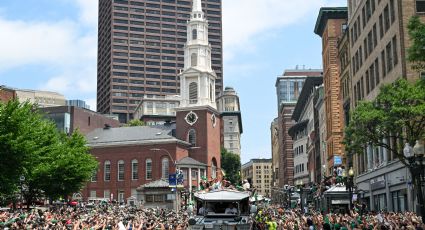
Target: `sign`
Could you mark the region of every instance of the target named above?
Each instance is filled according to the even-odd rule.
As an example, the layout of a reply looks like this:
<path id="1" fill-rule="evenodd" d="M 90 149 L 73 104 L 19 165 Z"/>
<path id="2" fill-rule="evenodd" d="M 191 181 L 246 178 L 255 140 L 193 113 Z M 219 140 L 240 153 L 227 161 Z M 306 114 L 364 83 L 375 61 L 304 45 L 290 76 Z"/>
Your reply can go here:
<path id="1" fill-rule="evenodd" d="M 176 180 L 177 182 L 176 178 L 176 174 L 169 174 L 169 187 L 175 187 L 176 185 Z"/>
<path id="2" fill-rule="evenodd" d="M 380 176 L 375 178 L 374 178 L 370 180 L 370 189 L 373 190 L 381 189 L 386 187 L 385 180 L 385 176 Z"/>
<path id="3" fill-rule="evenodd" d="M 340 156 L 334 156 L 334 166 L 341 165 L 342 165 L 342 157 Z"/>
<path id="4" fill-rule="evenodd" d="M 332 200 L 331 203 L 334 204 L 349 204 L 349 200 Z"/>

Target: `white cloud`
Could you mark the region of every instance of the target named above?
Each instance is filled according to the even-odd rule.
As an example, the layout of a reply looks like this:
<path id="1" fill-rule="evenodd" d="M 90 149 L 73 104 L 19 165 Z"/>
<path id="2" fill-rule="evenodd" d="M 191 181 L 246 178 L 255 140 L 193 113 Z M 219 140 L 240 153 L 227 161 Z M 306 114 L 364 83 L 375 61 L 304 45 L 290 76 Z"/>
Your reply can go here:
<path id="1" fill-rule="evenodd" d="M 272 34 L 274 29 L 278 29 L 289 25 L 301 20 L 310 13 L 318 14 L 318 10 L 321 6 L 328 5 L 344 5 L 346 1 L 336 0 L 329 1 L 321 0 L 234 0 L 223 1 L 223 8 L 224 52 L 226 60 L 232 59 L 239 51 L 256 51 L 256 45 L 255 43 L 258 38 L 263 38 Z"/>
<path id="2" fill-rule="evenodd" d="M 94 94 L 96 91 L 96 73 L 97 43 L 97 0 L 72 0 L 72 3 L 77 5 L 79 9 L 79 16 L 74 20 L 52 21 L 35 21 L 7 20 L 0 17 L 0 30 L 3 36 L 0 36 L 0 72 L 30 65 L 36 65 L 54 72 L 46 82 L 42 82 L 38 87 L 40 89 L 56 91 L 69 96 L 76 97 L 82 94 Z"/>
<path id="3" fill-rule="evenodd" d="M 91 26 L 97 27 L 98 17 L 98 0 L 75 0 L 75 2 L 79 8 L 80 10 L 80 21 L 86 25 Z"/>

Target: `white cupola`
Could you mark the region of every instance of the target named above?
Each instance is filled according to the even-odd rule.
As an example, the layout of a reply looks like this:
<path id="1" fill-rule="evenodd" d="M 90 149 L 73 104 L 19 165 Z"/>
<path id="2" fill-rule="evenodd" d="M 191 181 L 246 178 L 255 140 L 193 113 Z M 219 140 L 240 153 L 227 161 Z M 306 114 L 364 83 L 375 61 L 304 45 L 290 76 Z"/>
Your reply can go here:
<path id="1" fill-rule="evenodd" d="M 215 87 L 216 73 L 212 70 L 211 59 L 211 47 L 208 41 L 208 23 L 202 8 L 201 0 L 193 0 L 193 5 L 190 20 L 187 25 L 187 42 L 185 46 L 185 58 L 183 71 L 180 75 L 181 87 L 181 99 L 182 97 L 181 107 L 187 107 L 208 105 L 216 109 L 215 94 Z"/>

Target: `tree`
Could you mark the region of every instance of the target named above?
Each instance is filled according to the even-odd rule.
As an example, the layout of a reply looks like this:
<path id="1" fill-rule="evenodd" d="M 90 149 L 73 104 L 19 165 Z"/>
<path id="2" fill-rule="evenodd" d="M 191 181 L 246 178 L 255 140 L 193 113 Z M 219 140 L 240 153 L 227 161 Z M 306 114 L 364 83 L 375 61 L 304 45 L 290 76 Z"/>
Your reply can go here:
<path id="1" fill-rule="evenodd" d="M 130 121 L 124 126 L 127 127 L 131 127 L 140 126 L 144 126 L 146 125 L 145 122 L 142 121 L 137 119 L 134 119 Z"/>
<path id="2" fill-rule="evenodd" d="M 241 184 L 241 178 L 240 174 L 241 166 L 240 156 L 231 152 L 227 151 L 224 147 L 221 150 L 221 167 L 225 173 L 226 175 L 227 180 L 229 180 L 232 184 L 237 185 Z"/>
<path id="3" fill-rule="evenodd" d="M 413 69 L 417 70 L 418 71 L 423 71 L 425 68 L 425 24 L 421 22 L 419 17 L 418 16 L 414 16 L 409 20 L 408 27 L 408 32 L 410 39 L 412 43 L 410 47 L 408 49 L 408 61 L 411 62 Z"/>
<path id="4" fill-rule="evenodd" d="M 53 198 L 69 195 L 73 192 L 79 191 L 95 170 L 97 166 L 96 160 L 89 154 L 84 137 L 77 131 L 70 137 L 58 131 L 54 123 L 42 117 L 31 103 L 20 103 L 16 101 L 11 101 L 6 104 L 0 104 L 0 143 L 3 143 L 0 147 L 0 181 L 0 196 L 4 197 L 15 194 L 20 183 L 19 177 L 24 175 L 25 197 L 29 205 L 34 199 L 43 194 Z"/>
<path id="5" fill-rule="evenodd" d="M 382 86 L 379 94 L 375 100 L 368 102 L 361 102 L 354 111 L 349 125 L 345 131 L 346 135 L 344 141 L 348 153 L 353 153 L 362 154 L 367 145 L 378 146 L 386 149 L 395 156 L 412 171 L 415 176 L 414 168 L 407 157 L 403 154 L 403 145 L 408 142 L 411 147 L 415 145 L 416 140 L 423 140 L 425 137 L 425 80 L 419 80 L 413 84 L 404 79 L 400 79 L 392 84 Z M 422 189 L 417 178 L 413 178 L 413 182 L 417 190 L 419 203 L 423 205 L 423 200 Z"/>

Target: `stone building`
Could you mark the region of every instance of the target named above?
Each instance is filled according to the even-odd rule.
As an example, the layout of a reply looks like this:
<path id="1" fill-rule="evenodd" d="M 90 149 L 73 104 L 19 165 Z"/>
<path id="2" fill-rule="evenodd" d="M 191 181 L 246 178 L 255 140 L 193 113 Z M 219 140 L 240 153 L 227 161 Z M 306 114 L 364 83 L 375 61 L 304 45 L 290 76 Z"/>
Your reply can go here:
<path id="1" fill-rule="evenodd" d="M 315 26 L 314 32 L 322 38 L 323 77 L 324 87 L 324 102 L 326 114 L 326 135 L 325 139 L 326 145 L 328 163 L 327 164 L 327 172 L 329 173 L 333 171 L 334 163 L 340 161 L 336 159 L 343 159 L 343 163 L 345 163 L 345 158 L 344 149 L 342 144 L 344 127 L 343 118 L 343 109 L 341 97 L 340 74 L 340 63 L 338 57 L 338 42 L 347 26 L 347 7 L 321 7 Z"/>
<path id="2" fill-rule="evenodd" d="M 271 195 L 271 191 L 272 169 L 272 159 L 251 159 L 250 161 L 242 165 L 241 171 L 242 173 L 242 179 L 245 180 L 245 179 L 249 181 L 251 185 L 251 188 L 256 190 L 258 194 L 268 197 L 272 196 Z"/>
<path id="3" fill-rule="evenodd" d="M 320 155 L 316 145 L 316 126 L 317 112 L 315 108 L 316 98 L 316 87 L 322 84 L 324 78 L 320 77 L 307 77 L 304 83 L 304 85 L 292 115 L 292 119 L 297 123 L 290 128 L 288 132 L 291 136 L 293 140 L 294 162 L 294 166 L 295 170 L 294 177 L 295 182 L 302 182 L 302 184 L 307 184 L 311 182 L 320 182 L 321 176 Z"/>
<path id="4" fill-rule="evenodd" d="M 288 133 L 289 128 L 294 124 L 293 120 L 291 119 L 293 110 L 294 110 L 297 100 L 302 89 L 305 78 L 309 76 L 322 76 L 322 70 L 310 69 L 291 69 L 285 71 L 283 75 L 277 78 L 275 86 L 277 95 L 278 105 L 278 125 L 279 153 L 280 157 L 278 177 L 278 185 L 281 189 L 285 185 L 293 185 L 294 169 L 294 162 L 293 160 L 294 156 L 292 139 Z"/>
<path id="5" fill-rule="evenodd" d="M 149 96 L 144 96 L 137 107 L 134 112 L 134 118 L 143 121 L 147 125 L 160 125 L 166 122 L 175 122 L 176 113 L 175 109 L 180 106 L 180 95 L 176 95 L 158 96 L 153 95 Z"/>
<path id="6" fill-rule="evenodd" d="M 407 49 L 410 45 L 407 27 L 408 21 L 412 16 L 417 15 L 424 21 L 425 1 L 405 0 L 401 1 L 393 0 L 367 0 L 365 1 L 348 1 L 348 20 L 350 49 L 350 72 L 351 76 L 350 101 L 350 107 L 353 111 L 361 100 L 374 100 L 379 93 L 379 89 L 382 85 L 391 83 L 402 77 L 412 81 L 421 78 L 421 73 L 414 71 L 406 59 Z M 356 174 L 356 182 L 359 189 L 366 191 L 364 199 L 371 210 L 378 210 L 385 209 L 389 211 L 401 212 L 407 210 L 416 212 L 414 191 L 410 188 L 411 177 L 406 167 L 392 154 L 384 148 L 373 146 L 367 146 L 363 153 L 354 155 L 354 167 Z M 396 141 L 389 138 L 387 142 L 392 147 L 398 146 Z"/>
<path id="7" fill-rule="evenodd" d="M 273 174 L 272 181 L 272 186 L 274 189 L 278 189 L 279 175 L 279 164 L 280 160 L 279 149 L 279 142 L 278 133 L 279 135 L 278 126 L 278 118 L 275 118 L 271 124 L 270 129 L 271 134 L 271 138 L 272 166 L 272 170 Z"/>
<path id="8" fill-rule="evenodd" d="M 16 98 L 16 95 L 15 90 L 10 88 L 6 86 L 0 85 L 0 102 L 6 102 L 10 100 L 12 100 Z"/>
<path id="9" fill-rule="evenodd" d="M 224 91 L 217 99 L 217 108 L 221 115 L 222 119 L 222 147 L 235 154 L 240 155 L 241 153 L 241 135 L 243 131 L 242 121 L 240 107 L 239 98 L 236 92 L 233 87 L 226 87 Z"/>

